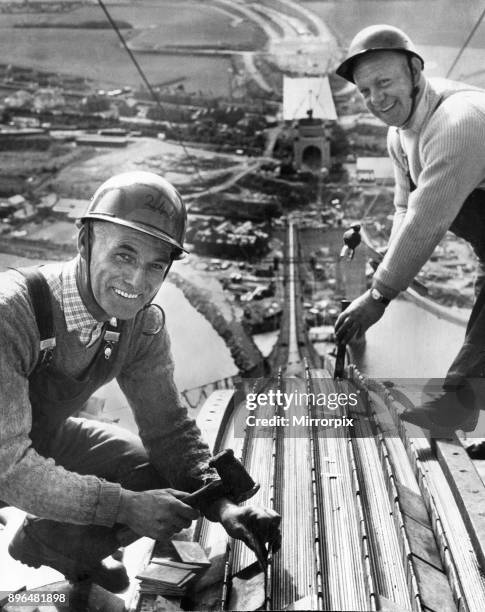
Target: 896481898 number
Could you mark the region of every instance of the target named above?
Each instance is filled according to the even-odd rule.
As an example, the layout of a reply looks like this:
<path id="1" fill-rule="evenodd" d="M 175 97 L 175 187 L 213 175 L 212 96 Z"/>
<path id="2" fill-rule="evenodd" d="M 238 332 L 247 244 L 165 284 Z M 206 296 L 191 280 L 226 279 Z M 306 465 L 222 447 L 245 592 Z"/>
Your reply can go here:
<path id="1" fill-rule="evenodd" d="M 42 591 L 38 590 L 34 591 L 27 591 L 13 592 L 0 592 L 0 602 L 5 605 L 11 604 L 17 607 L 26 606 L 50 606 L 54 605 L 69 608 L 69 596 L 67 593 L 50 591 Z"/>

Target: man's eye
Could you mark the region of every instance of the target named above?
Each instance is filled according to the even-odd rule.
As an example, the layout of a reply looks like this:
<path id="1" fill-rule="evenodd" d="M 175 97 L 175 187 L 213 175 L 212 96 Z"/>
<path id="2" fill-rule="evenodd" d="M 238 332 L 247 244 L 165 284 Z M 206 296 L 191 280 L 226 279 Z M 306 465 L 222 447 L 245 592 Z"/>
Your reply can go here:
<path id="1" fill-rule="evenodd" d="M 118 254 L 117 255 L 117 259 L 123 263 L 131 263 L 133 260 L 132 256 L 129 255 L 124 253 L 120 253 Z"/>
<path id="2" fill-rule="evenodd" d="M 166 265 L 164 264 L 153 263 L 151 266 L 152 270 L 156 272 L 164 272 L 166 268 Z"/>

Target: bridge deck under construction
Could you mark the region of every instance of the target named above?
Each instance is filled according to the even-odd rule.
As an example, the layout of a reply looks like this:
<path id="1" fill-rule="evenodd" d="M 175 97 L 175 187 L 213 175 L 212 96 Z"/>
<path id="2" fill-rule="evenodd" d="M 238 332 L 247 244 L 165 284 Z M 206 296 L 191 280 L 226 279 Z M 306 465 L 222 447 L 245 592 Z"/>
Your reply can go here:
<path id="1" fill-rule="evenodd" d="M 280 338 L 273 362 L 275 374 L 271 379 L 246 382 L 253 399 L 262 395 L 305 399 L 287 406 L 263 402 L 249 412 L 242 391 L 216 390 L 206 401 L 197 421 L 215 450 L 232 447 L 262 488 L 250 502 L 273 508 L 282 515 L 282 549 L 270 557 L 266 573 L 261 570 L 253 553 L 239 542 L 230 541 L 221 526 L 202 519 L 194 535 L 211 556 L 212 567 L 183 602 L 185 610 L 307 610 L 458 611 L 481 612 L 485 609 L 485 523 L 482 511 L 485 487 L 457 436 L 434 440 L 413 425 L 401 420 L 400 415 L 416 405 L 421 395 L 367 379 L 351 364 L 341 379 L 333 380 L 333 363 L 316 355 L 304 329 L 299 285 L 298 234 L 291 222 L 288 229 L 286 276 L 286 305 Z M 154 597 L 141 596 L 133 609 L 141 611 L 155 610 Z M 328 398 L 348 398 L 329 409 Z M 318 403 L 319 398 L 327 398 L 325 406 Z"/>
<path id="2" fill-rule="evenodd" d="M 285 304 L 279 341 L 271 359 L 273 374 L 267 379 L 247 380 L 235 391 L 228 381 L 206 398 L 197 421 L 214 452 L 232 447 L 261 488 L 249 502 L 273 508 L 281 514 L 282 546 L 279 552 L 269 555 L 266 571 L 261 570 L 253 553 L 239 542 L 230 540 L 221 525 L 201 519 L 194 531 L 184 535 L 198 541 L 211 559 L 211 567 L 197 579 L 184 598 L 170 598 L 170 609 L 203 610 L 307 610 L 412 612 L 483 612 L 485 608 L 485 518 L 483 514 L 484 485 L 458 437 L 432 439 L 401 417 L 422 402 L 423 390 L 403 383 L 392 384 L 367 378 L 353 365 L 346 366 L 343 376 L 334 380 L 334 361 L 317 355 L 307 336 L 304 322 L 300 280 L 302 247 L 297 228 L 289 222 L 284 271 Z M 155 612 L 165 608 L 167 601 L 139 591 L 136 584 L 124 598 L 108 597 L 100 609 L 121 612 L 124 605 L 132 612 Z M 150 542 L 139 549 L 139 567 L 150 562 Z"/>

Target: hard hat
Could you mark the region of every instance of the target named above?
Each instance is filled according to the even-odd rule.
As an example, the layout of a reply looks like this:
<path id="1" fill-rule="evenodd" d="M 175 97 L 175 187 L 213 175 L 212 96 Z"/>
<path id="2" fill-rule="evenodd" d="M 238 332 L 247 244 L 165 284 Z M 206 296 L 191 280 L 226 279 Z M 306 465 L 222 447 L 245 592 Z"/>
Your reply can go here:
<path id="1" fill-rule="evenodd" d="M 98 220 L 109 222 L 128 227 L 159 239 L 173 248 L 176 252 L 174 259 L 180 258 L 186 251 L 183 246 L 185 234 L 187 214 L 185 206 L 180 196 L 174 187 L 162 177 L 152 172 L 132 171 L 116 175 L 104 182 L 96 191 L 85 214 L 81 217 L 81 221 Z"/>
<path id="2" fill-rule="evenodd" d="M 335 72 L 343 78 L 353 83 L 355 82 L 353 75 L 355 61 L 359 58 L 369 53 L 377 51 L 397 51 L 419 59 L 423 68 L 424 66 L 424 60 L 417 52 L 413 43 L 407 35 L 401 29 L 388 25 L 376 25 L 365 28 L 356 34 L 350 45 L 347 57 L 340 65 Z"/>

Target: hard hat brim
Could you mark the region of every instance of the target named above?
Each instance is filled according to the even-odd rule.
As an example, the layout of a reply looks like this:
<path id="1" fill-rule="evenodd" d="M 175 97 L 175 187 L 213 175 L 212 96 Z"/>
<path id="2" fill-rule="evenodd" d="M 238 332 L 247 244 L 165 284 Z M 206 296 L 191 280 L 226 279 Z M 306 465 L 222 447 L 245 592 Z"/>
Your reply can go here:
<path id="1" fill-rule="evenodd" d="M 424 60 L 419 54 L 411 50 L 405 49 L 390 48 L 386 47 L 387 48 L 376 48 L 363 50 L 353 55 L 340 64 L 336 70 L 336 74 L 348 81 L 355 84 L 354 76 L 353 75 L 355 62 L 366 56 L 380 52 L 386 52 L 386 51 L 400 54 L 404 54 L 413 57 L 415 57 L 420 60 L 422 69 L 424 68 Z"/>
<path id="2" fill-rule="evenodd" d="M 115 217 L 102 213 L 90 212 L 79 219 L 83 222 L 88 220 L 95 221 L 102 221 L 112 223 L 139 231 L 156 238 L 160 240 L 171 247 L 175 253 L 171 258 L 175 260 L 183 258 L 188 252 L 185 248 L 170 236 L 157 228 L 153 228 L 147 225 L 142 224 L 138 222 L 129 221 Z"/>

